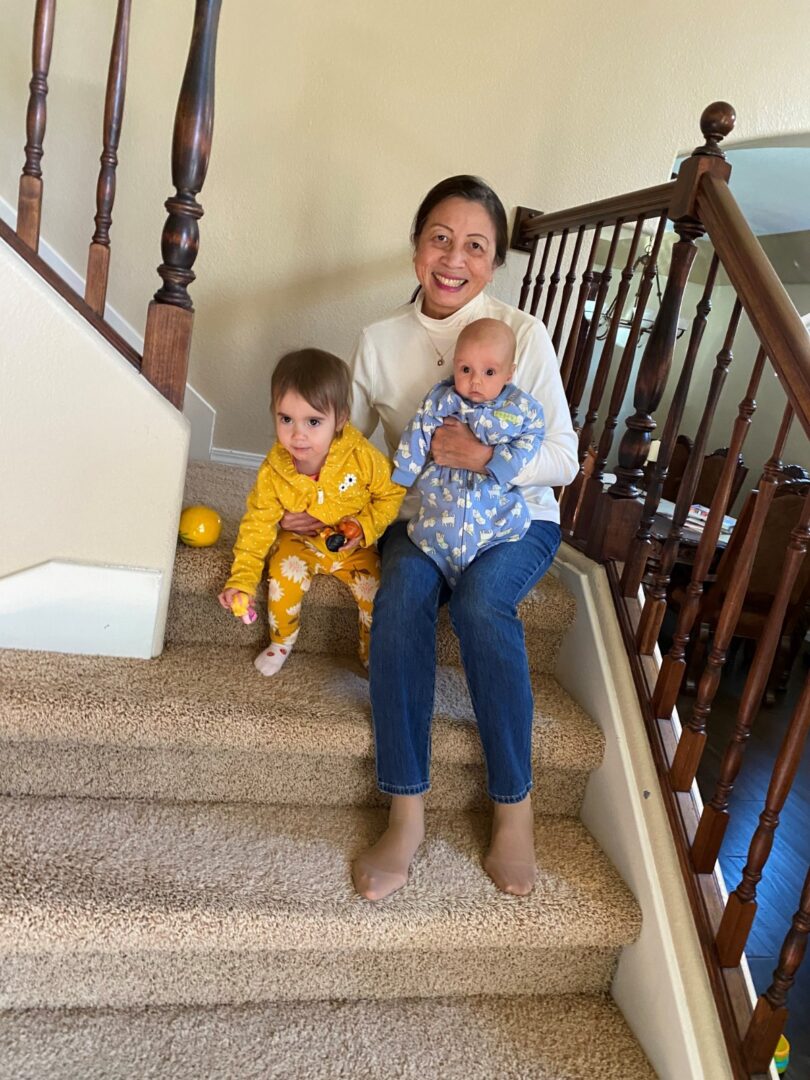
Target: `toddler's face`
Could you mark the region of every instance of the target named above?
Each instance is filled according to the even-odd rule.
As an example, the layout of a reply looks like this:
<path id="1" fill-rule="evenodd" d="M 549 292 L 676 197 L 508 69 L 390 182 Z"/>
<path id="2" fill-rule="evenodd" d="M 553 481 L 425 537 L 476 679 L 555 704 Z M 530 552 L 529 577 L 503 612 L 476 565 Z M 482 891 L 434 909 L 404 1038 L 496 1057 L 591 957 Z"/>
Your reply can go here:
<path id="1" fill-rule="evenodd" d="M 337 429 L 337 421 L 333 410 L 326 414 L 317 410 L 298 393 L 290 390 L 275 403 L 275 418 L 278 441 L 291 453 L 299 472 L 311 475 L 319 471 L 324 463 Z"/>
<path id="2" fill-rule="evenodd" d="M 494 343 L 490 340 L 473 340 L 461 340 L 454 356 L 454 383 L 456 391 L 467 400 L 478 403 L 495 399 L 516 370 L 511 351 L 507 346 Z"/>

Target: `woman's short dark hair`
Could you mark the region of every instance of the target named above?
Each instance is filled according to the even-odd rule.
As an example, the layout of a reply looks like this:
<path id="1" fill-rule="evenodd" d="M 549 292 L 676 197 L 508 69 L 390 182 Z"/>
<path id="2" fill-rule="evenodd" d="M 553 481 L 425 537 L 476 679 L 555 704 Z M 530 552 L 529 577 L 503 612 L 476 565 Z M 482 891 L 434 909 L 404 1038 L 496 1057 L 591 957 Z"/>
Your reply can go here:
<path id="1" fill-rule="evenodd" d="M 352 392 L 350 372 L 345 362 L 337 356 L 316 348 L 306 348 L 284 355 L 279 361 L 271 378 L 271 398 L 273 411 L 283 396 L 291 391 L 301 396 L 314 409 L 326 415 L 332 410 L 338 423 L 347 416 L 350 410 Z"/>
<path id="2" fill-rule="evenodd" d="M 478 203 L 486 210 L 494 227 L 496 239 L 496 248 L 493 264 L 496 268 L 505 262 L 508 246 L 508 230 L 506 213 L 502 202 L 490 186 L 479 177 L 468 175 L 459 175 L 444 179 L 434 186 L 423 199 L 414 218 L 411 233 L 412 244 L 416 246 L 429 214 L 439 203 L 449 198 L 459 198 Z"/>

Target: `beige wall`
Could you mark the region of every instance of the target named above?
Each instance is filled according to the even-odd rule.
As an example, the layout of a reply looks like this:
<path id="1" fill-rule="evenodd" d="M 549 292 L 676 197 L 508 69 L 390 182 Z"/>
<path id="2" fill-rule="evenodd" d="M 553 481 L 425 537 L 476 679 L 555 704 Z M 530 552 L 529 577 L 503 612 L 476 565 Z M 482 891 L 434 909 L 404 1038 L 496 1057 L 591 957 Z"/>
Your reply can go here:
<path id="1" fill-rule="evenodd" d="M 452 172 L 475 171 L 491 180 L 509 209 L 519 203 L 552 209 L 665 180 L 675 153 L 698 143 L 698 116 L 705 103 L 722 96 L 737 106 L 740 139 L 810 129 L 805 57 L 810 15 L 806 0 L 783 0 L 766 18 L 761 4 L 742 0 L 721 18 L 697 0 L 685 0 L 676 9 L 660 0 L 553 4 L 548 0 L 383 4 L 362 0 L 307 0 L 296 5 L 225 0 L 221 21 L 216 122 L 211 170 L 203 194 L 202 246 L 193 293 L 197 314 L 190 381 L 218 410 L 214 445 L 257 452 L 267 448 L 266 394 L 272 362 L 283 350 L 309 342 L 347 355 L 360 327 L 406 297 L 412 287 L 406 232 L 416 204 L 429 185 Z M 155 288 L 164 199 L 169 195 L 169 133 L 191 25 L 192 1 L 141 0 L 134 5 L 129 87 L 114 226 L 111 301 L 136 328 L 142 329 L 146 301 Z M 43 234 L 63 257 L 81 269 L 92 227 L 105 72 L 115 4 L 59 0 L 44 164 L 47 200 Z M 0 195 L 14 203 L 23 145 L 33 0 L 0 8 Z M 514 297 L 514 284 L 502 273 L 497 290 Z M 519 278 L 522 260 L 515 259 L 510 276 Z"/>

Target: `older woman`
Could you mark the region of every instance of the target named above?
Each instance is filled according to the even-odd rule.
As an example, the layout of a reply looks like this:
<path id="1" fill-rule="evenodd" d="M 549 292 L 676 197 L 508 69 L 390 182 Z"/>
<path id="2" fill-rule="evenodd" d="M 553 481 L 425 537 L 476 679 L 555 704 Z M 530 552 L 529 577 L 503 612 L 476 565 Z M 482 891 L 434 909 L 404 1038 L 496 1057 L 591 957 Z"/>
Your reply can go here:
<path id="1" fill-rule="evenodd" d="M 409 501 L 381 542 L 382 582 L 375 601 L 369 673 L 379 788 L 393 796 L 386 833 L 353 866 L 354 887 L 367 899 L 381 899 L 405 884 L 413 857 L 424 836 L 423 793 L 429 789 L 430 741 L 436 661 L 436 624 L 439 605 L 448 602 L 452 624 L 457 635 L 486 759 L 489 795 L 494 804 L 491 844 L 483 866 L 500 890 L 521 896 L 532 890 L 535 878 L 531 767 L 532 693 L 518 604 L 548 569 L 560 544 L 559 513 L 552 487 L 568 484 L 577 472 L 576 442 L 552 344 L 541 321 L 485 294 L 485 289 L 507 254 L 507 223 L 503 206 L 493 190 L 476 177 L 458 176 L 443 180 L 428 193 L 416 214 L 412 233 L 414 267 L 420 286 L 416 300 L 364 330 L 353 359 L 354 391 L 353 423 L 367 436 L 381 422 L 388 450 L 393 454 L 403 430 L 430 386 L 450 375 L 457 336 L 467 323 L 487 316 L 509 324 L 517 338 L 517 368 L 513 381 L 543 403 L 547 425 L 541 451 L 516 479 L 533 518 L 527 534 L 519 542 L 496 545 L 475 558 L 451 593 L 437 565 L 408 539 L 404 522 L 414 513 Z M 433 437 L 432 456 L 439 465 L 485 473 L 494 448 L 479 442 L 466 426 L 450 418 Z"/>

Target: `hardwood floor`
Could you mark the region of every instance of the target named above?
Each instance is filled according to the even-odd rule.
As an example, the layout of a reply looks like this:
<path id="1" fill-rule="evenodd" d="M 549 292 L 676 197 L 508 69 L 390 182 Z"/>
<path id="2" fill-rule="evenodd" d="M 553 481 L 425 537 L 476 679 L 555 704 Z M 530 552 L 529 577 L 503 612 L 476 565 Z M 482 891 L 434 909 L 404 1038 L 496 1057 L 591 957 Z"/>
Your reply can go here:
<path id="1" fill-rule="evenodd" d="M 800 892 L 810 863 L 810 746 L 806 746 L 794 786 L 787 800 L 775 836 L 774 844 L 757 892 L 758 908 L 746 952 L 758 993 L 769 987 L 780 949 L 798 905 Z M 730 820 L 720 857 L 721 867 L 730 892 L 737 886 L 747 859 L 749 844 L 762 810 L 772 768 L 792 712 L 809 669 L 801 656 L 794 666 L 787 692 L 779 697 L 775 706 L 760 709 L 747 747 L 743 765 L 730 800 Z M 708 742 L 697 780 L 705 802 L 711 799 L 722 756 L 733 728 L 737 707 L 748 670 L 741 649 L 724 672 L 708 722 Z M 787 999 L 789 1016 L 785 1034 L 792 1045 L 787 1080 L 810 1080 L 810 948 Z M 688 717 L 695 699 L 684 695 L 677 703 L 682 720 Z"/>

